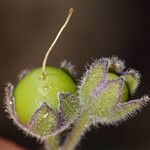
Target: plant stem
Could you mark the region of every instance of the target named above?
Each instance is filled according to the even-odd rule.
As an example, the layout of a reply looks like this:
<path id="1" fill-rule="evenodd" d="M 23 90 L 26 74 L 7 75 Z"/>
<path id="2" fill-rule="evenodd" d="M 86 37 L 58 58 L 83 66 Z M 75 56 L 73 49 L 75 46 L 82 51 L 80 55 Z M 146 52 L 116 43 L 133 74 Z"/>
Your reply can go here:
<path id="1" fill-rule="evenodd" d="M 61 148 L 61 150 L 73 150 L 76 146 L 80 140 L 82 135 L 83 135 L 88 126 L 90 119 L 89 115 L 86 113 L 84 113 L 77 121 L 71 133 L 68 137 L 64 143 Z"/>
<path id="2" fill-rule="evenodd" d="M 57 136 L 51 136 L 50 138 L 49 136 L 45 143 L 46 149 L 47 150 L 58 150 L 59 148 L 59 141 Z"/>

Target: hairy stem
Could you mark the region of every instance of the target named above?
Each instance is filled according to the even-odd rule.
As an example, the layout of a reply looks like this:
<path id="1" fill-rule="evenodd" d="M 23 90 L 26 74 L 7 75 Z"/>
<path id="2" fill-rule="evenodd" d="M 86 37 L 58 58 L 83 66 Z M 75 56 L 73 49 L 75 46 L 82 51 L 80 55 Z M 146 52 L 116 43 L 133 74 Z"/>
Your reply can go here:
<path id="1" fill-rule="evenodd" d="M 88 125 L 90 120 L 89 120 L 90 118 L 88 114 L 86 113 L 84 113 L 79 119 L 76 123 L 71 133 L 66 140 L 61 148 L 61 150 L 73 150 L 76 146 L 80 140 L 86 129 Z"/>
<path id="2" fill-rule="evenodd" d="M 46 149 L 47 150 L 58 150 L 59 148 L 59 141 L 57 136 L 52 136 L 48 138 L 45 143 Z"/>

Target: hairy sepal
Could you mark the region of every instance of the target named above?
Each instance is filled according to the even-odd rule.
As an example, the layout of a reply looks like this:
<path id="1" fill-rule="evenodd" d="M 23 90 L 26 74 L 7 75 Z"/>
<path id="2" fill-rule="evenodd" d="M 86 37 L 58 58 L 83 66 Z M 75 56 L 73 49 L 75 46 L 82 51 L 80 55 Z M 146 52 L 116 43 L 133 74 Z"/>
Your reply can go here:
<path id="1" fill-rule="evenodd" d="M 29 123 L 29 125 L 28 125 L 30 130 L 38 135 L 41 135 L 39 136 L 44 137 L 48 135 L 52 135 L 56 128 L 57 122 L 57 116 L 54 110 L 49 107 L 44 101 L 43 103 L 40 107 L 40 108 L 37 109 L 33 115 Z"/>
<path id="2" fill-rule="evenodd" d="M 118 103 L 121 99 L 122 94 L 122 90 L 123 78 L 118 78 L 117 80 L 113 80 L 108 82 L 103 89 L 97 96 L 94 101 L 93 106 L 91 108 L 91 115 L 97 118 L 100 118 L 104 120 L 105 120 L 106 117 L 106 119 L 111 115 L 113 107 Z"/>
<path id="3" fill-rule="evenodd" d="M 65 94 L 60 93 L 59 95 L 60 103 L 59 110 L 60 110 L 59 114 L 62 119 L 63 119 L 62 124 L 70 124 L 74 122 L 74 120 L 78 117 L 79 111 L 78 113 L 80 106 L 80 102 L 78 97 L 75 93 L 75 95 Z"/>
<path id="4" fill-rule="evenodd" d="M 28 69 L 24 69 L 26 70 L 21 71 L 19 75 L 18 74 L 18 79 L 19 81 L 23 79 L 26 75 L 30 73 L 30 70 Z"/>
<path id="5" fill-rule="evenodd" d="M 101 59 L 99 60 L 94 62 L 87 71 L 85 75 L 81 81 L 81 83 L 79 91 L 79 95 L 82 103 L 89 103 L 92 97 L 95 97 L 100 91 L 105 84 L 106 84 L 107 80 L 107 76 L 109 61 L 108 59 Z"/>
<path id="6" fill-rule="evenodd" d="M 34 133 L 30 130 L 29 129 L 28 127 L 20 123 L 20 122 L 16 114 L 16 112 L 14 108 L 15 107 L 13 94 L 14 88 L 13 84 L 11 83 L 7 83 L 7 85 L 5 89 L 5 104 L 6 110 L 5 110 L 7 113 L 9 118 L 12 119 L 14 124 L 21 129 L 24 133 L 25 134 L 29 136 L 35 137 L 39 140 L 43 141 L 43 140 L 40 135 L 38 135 Z"/>
<path id="7" fill-rule="evenodd" d="M 74 79 L 77 77 L 77 73 L 75 69 L 75 67 L 72 63 L 67 61 L 68 60 L 63 60 L 60 65 L 61 69 L 67 73 L 68 74 Z"/>
<path id="8" fill-rule="evenodd" d="M 116 56 L 112 56 L 110 59 L 110 65 L 111 63 L 110 68 L 110 69 L 117 73 L 121 73 L 123 71 L 125 67 L 125 62 L 121 60 Z"/>
<path id="9" fill-rule="evenodd" d="M 126 84 L 128 87 L 130 94 L 132 95 L 136 92 L 136 88 L 137 89 L 140 82 L 140 75 L 138 71 L 131 69 L 127 71 L 126 71 L 123 76 L 124 76 Z"/>
<path id="10" fill-rule="evenodd" d="M 128 118 L 133 116 L 134 115 L 149 102 L 150 99 L 149 96 L 143 96 L 141 99 L 131 100 L 129 102 L 123 103 L 118 103 L 115 107 L 110 116 L 110 118 L 109 122 L 112 124 L 126 120 Z"/>

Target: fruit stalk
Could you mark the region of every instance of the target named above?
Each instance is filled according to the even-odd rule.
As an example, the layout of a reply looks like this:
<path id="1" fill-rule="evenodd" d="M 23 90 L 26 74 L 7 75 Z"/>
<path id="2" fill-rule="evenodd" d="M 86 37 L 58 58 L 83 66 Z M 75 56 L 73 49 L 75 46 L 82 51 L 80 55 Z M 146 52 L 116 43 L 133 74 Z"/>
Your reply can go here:
<path id="1" fill-rule="evenodd" d="M 48 137 L 48 138 L 45 143 L 46 150 L 58 150 L 59 148 L 59 138 L 56 136 L 52 136 Z"/>
<path id="2" fill-rule="evenodd" d="M 87 130 L 90 119 L 89 115 L 86 113 L 84 113 L 77 121 L 75 124 L 75 125 L 72 131 L 71 132 L 71 133 L 67 138 L 60 150 L 74 150 L 74 149 L 80 140 L 86 130 Z"/>

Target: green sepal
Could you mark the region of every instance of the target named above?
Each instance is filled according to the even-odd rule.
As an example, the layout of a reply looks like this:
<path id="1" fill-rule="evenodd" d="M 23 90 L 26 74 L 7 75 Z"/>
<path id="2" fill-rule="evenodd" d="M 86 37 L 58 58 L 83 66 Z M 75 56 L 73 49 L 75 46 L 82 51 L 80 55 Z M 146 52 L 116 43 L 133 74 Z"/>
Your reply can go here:
<path id="1" fill-rule="evenodd" d="M 54 111 L 44 102 L 39 109 L 36 110 L 31 119 L 28 126 L 31 131 L 32 132 L 36 134 L 42 136 L 40 137 L 44 137 L 48 135 L 53 134 L 54 130 L 56 129 L 57 121 L 57 117 Z"/>
<path id="2" fill-rule="evenodd" d="M 111 124 L 114 123 L 124 120 L 128 119 L 127 118 L 132 116 L 137 113 L 137 111 L 141 109 L 144 105 L 145 106 L 150 99 L 148 96 L 143 96 L 141 99 L 133 100 L 130 101 L 125 103 L 118 103 L 115 108 L 112 112 L 109 118 L 109 121 Z"/>
<path id="3" fill-rule="evenodd" d="M 77 95 L 64 94 L 60 93 L 59 95 L 60 105 L 59 109 L 60 111 L 59 113 L 63 120 L 63 125 L 66 126 L 69 124 L 71 124 L 77 117 L 79 112 L 77 111 L 79 111 L 80 103 L 79 99 Z"/>
<path id="4" fill-rule="evenodd" d="M 60 65 L 61 69 L 65 72 L 75 81 L 76 77 L 77 77 L 77 73 L 75 69 L 75 66 L 70 62 L 66 60 L 63 60 Z"/>
<path id="5" fill-rule="evenodd" d="M 124 61 L 120 60 L 117 56 L 112 56 L 110 59 L 110 69 L 115 72 L 118 73 L 122 72 L 124 70 L 125 66 L 125 65 Z"/>
<path id="6" fill-rule="evenodd" d="M 140 75 L 137 71 L 133 70 L 128 70 L 130 71 L 125 72 L 124 76 L 125 78 L 125 82 L 128 87 L 130 93 L 132 96 L 135 92 L 139 84 L 140 80 Z"/>
<path id="7" fill-rule="evenodd" d="M 103 85 L 106 82 L 107 78 L 107 74 L 109 62 L 108 59 L 100 59 L 100 60 L 93 63 L 90 68 L 86 73 L 82 80 L 82 81 L 79 92 L 81 101 L 82 101 L 89 103 L 92 96 L 91 93 L 95 94 L 92 92 L 95 91 L 99 84 L 100 86 L 103 81 Z"/>
<path id="8" fill-rule="evenodd" d="M 124 81 L 122 84 L 123 88 L 122 93 L 122 97 L 120 99 L 121 102 L 125 102 L 128 101 L 129 95 L 130 95 L 129 92 L 127 85 Z M 119 78 L 118 75 L 117 75 L 113 73 L 108 73 L 108 81 L 110 81 L 115 80 Z M 124 76 L 120 76 L 120 77 L 124 79 Z"/>
<path id="9" fill-rule="evenodd" d="M 122 90 L 123 78 L 119 78 L 115 80 L 113 80 L 108 82 L 102 90 L 97 96 L 93 103 L 93 106 L 91 108 L 91 113 L 93 117 L 94 115 L 94 117 L 103 119 L 108 118 L 111 113 L 111 112 L 114 107 L 118 102 L 119 101 L 120 101 L 122 94 Z"/>

